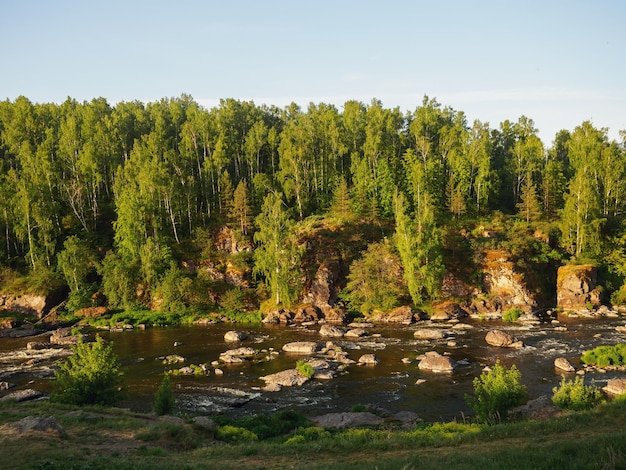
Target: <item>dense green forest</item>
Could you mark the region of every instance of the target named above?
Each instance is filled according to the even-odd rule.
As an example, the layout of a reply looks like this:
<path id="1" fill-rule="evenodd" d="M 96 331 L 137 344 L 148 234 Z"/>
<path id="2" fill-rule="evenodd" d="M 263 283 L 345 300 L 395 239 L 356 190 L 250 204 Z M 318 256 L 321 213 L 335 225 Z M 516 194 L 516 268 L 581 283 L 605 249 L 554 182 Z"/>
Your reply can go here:
<path id="1" fill-rule="evenodd" d="M 104 294 L 110 307 L 208 311 L 217 307 L 236 309 L 249 304 L 288 305 L 298 301 L 301 283 L 299 269 L 307 248 L 298 235 L 309 219 L 332 219 L 334 226 L 365 224 L 380 227 L 379 243 L 373 243 L 351 264 L 345 298 L 366 310 L 371 307 L 371 286 L 364 290 L 362 278 L 385 278 L 371 272 L 383 264 L 402 273 L 401 295 L 418 305 L 438 297 L 444 267 L 445 229 L 505 218 L 530 231 L 541 226 L 562 262 L 590 260 L 612 276 L 611 290 L 619 292 L 626 269 L 626 231 L 622 221 L 626 200 L 626 131 L 621 131 L 621 142 L 610 141 L 607 129 L 596 129 L 590 121 L 557 133 L 550 148 L 541 141 L 532 119 L 523 116 L 494 128 L 478 120 L 468 124 L 465 114 L 427 97 L 413 112 L 386 108 L 377 99 L 368 104 L 348 100 L 340 111 L 334 105 L 311 103 L 305 111 L 295 104 L 280 109 L 227 98 L 214 108 L 205 110 L 188 95 L 154 102 L 122 102 L 113 106 L 102 98 L 80 103 L 69 97 L 63 104 L 37 104 L 24 97 L 0 102 L 0 255 L 3 289 L 38 288 L 64 284 L 70 288 L 69 310 L 90 304 L 96 291 Z M 229 225 L 241 240 L 257 247 L 228 261 L 249 266 L 253 276 L 248 288 L 223 288 L 219 301 L 206 294 L 215 282 L 188 269 L 187 258 L 208 259 L 212 256 L 209 240 L 212 228 Z"/>

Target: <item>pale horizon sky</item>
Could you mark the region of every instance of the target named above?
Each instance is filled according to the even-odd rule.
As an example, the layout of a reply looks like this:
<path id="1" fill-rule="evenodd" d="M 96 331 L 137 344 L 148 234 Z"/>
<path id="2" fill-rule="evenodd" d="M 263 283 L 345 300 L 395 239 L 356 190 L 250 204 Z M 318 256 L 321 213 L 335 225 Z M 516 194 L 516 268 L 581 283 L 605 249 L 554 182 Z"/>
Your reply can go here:
<path id="1" fill-rule="evenodd" d="M 3 48 L 0 78 L 0 100 L 14 100 L 22 94 L 34 102 L 63 102 L 68 96 L 82 101 L 104 96 L 111 103 L 136 100 L 147 102 L 188 94 L 208 109 L 219 104 L 219 99 L 230 98 L 283 107 L 294 101 L 306 110 L 308 103 L 331 103 L 341 109 L 346 100 L 355 99 L 367 103 L 376 97 L 387 107 L 413 112 L 425 95 L 466 114 L 470 125 L 476 118 L 496 129 L 503 120 L 517 121 L 522 114 L 533 119 L 545 144 L 549 147 L 558 129 L 572 130 L 586 120 L 609 129 L 609 138 L 619 140 L 619 131 L 626 129 L 626 2 L 615 0 L 444 1 L 438 2 L 387 0 L 248 1 L 74 0 L 0 0 L 0 38 Z"/>

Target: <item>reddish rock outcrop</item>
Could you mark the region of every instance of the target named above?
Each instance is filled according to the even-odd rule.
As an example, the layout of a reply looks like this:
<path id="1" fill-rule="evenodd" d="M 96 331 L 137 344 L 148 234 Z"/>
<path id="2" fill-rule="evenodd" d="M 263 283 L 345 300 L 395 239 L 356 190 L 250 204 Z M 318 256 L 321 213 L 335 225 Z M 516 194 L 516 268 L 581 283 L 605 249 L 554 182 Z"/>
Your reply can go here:
<path id="1" fill-rule="evenodd" d="M 495 299 L 494 305 L 503 311 L 513 307 L 519 308 L 525 312 L 531 312 L 537 305 L 535 297 L 529 290 L 524 280 L 524 276 L 520 273 L 516 271 L 515 266 L 508 253 L 500 250 L 489 250 L 484 252 L 484 258 L 482 267 L 483 271 L 483 287 L 486 293 Z"/>
<path id="2" fill-rule="evenodd" d="M 600 305 L 601 300 L 599 290 L 596 289 L 597 271 L 595 267 L 591 265 L 568 265 L 559 267 L 557 274 L 557 307 L 565 309 L 575 309 L 585 308 L 590 304 L 594 306 Z"/>

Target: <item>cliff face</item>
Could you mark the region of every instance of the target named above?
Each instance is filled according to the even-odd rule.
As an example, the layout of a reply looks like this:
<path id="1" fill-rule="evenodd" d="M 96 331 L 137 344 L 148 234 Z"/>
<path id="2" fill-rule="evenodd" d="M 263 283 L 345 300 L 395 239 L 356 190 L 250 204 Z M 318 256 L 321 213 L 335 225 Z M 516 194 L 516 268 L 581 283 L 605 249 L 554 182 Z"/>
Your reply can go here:
<path id="1" fill-rule="evenodd" d="M 537 306 L 536 296 L 531 291 L 526 283 L 523 275 L 517 271 L 515 265 L 507 252 L 500 250 L 488 250 L 484 252 L 484 260 L 482 265 L 483 277 L 483 289 L 489 296 L 493 304 L 492 309 L 503 311 L 515 307 L 527 312 L 532 312 Z"/>
<path id="2" fill-rule="evenodd" d="M 578 309 L 585 308 L 590 305 L 595 307 L 601 304 L 600 291 L 596 288 L 597 276 L 597 271 L 595 267 L 591 265 L 568 266 L 559 267 L 557 274 L 557 307 L 565 309 Z"/>

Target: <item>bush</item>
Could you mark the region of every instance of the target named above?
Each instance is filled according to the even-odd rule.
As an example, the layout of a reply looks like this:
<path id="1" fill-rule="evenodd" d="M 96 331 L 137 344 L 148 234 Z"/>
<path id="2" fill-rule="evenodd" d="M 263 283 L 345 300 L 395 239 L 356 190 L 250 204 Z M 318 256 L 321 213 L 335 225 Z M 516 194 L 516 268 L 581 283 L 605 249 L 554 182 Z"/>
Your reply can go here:
<path id="1" fill-rule="evenodd" d="M 527 393 L 526 387 L 520 383 L 521 378 L 521 374 L 517 368 L 513 366 L 509 369 L 501 365 L 498 360 L 491 371 L 483 372 L 480 377 L 475 378 L 473 382 L 474 391 L 474 395 L 465 395 L 466 400 L 470 406 L 476 413 L 479 420 L 485 422 L 499 419 L 506 420 L 508 410 L 523 403 Z"/>
<path id="2" fill-rule="evenodd" d="M 552 388 L 553 393 L 552 400 L 555 405 L 562 409 L 567 409 L 579 411 L 589 409 L 594 407 L 601 402 L 603 397 L 601 390 L 597 387 L 592 385 L 586 386 L 582 377 L 576 377 L 574 381 L 567 381 L 563 375 L 560 386 Z"/>
<path id="3" fill-rule="evenodd" d="M 581 358 L 581 362 L 590 365 L 595 365 L 599 367 L 616 366 L 626 365 L 626 344 L 621 344 L 611 345 L 613 346 L 606 345 L 597 347 L 592 350 L 585 351 Z"/>
<path id="4" fill-rule="evenodd" d="M 170 414 L 173 409 L 175 400 L 170 378 L 169 374 L 165 373 L 160 386 L 155 395 L 153 406 L 153 411 L 158 415 Z"/>
<path id="5" fill-rule="evenodd" d="M 503 314 L 503 320 L 510 323 L 514 322 L 522 316 L 523 314 L 522 310 L 518 308 L 512 308 L 508 310 L 506 310 Z"/>
<path id="6" fill-rule="evenodd" d="M 307 378 L 307 379 L 311 379 L 314 376 L 315 372 L 314 368 L 309 363 L 304 360 L 298 360 L 296 364 L 296 368 L 299 374 Z"/>
<path id="7" fill-rule="evenodd" d="M 79 405 L 95 404 L 106 405 L 114 404 L 119 397 L 123 376 L 118 358 L 113 351 L 111 345 L 106 345 L 99 335 L 94 343 L 85 343 L 80 340 L 72 349 L 74 354 L 66 360 L 59 364 L 59 370 L 55 372 L 56 381 L 51 399 L 58 402 Z"/>
<path id="8" fill-rule="evenodd" d="M 257 441 L 258 439 L 257 435 L 249 430 L 242 427 L 238 427 L 230 425 L 225 425 L 217 429 L 216 436 L 217 439 L 230 443 L 239 443 L 244 442 Z"/>

